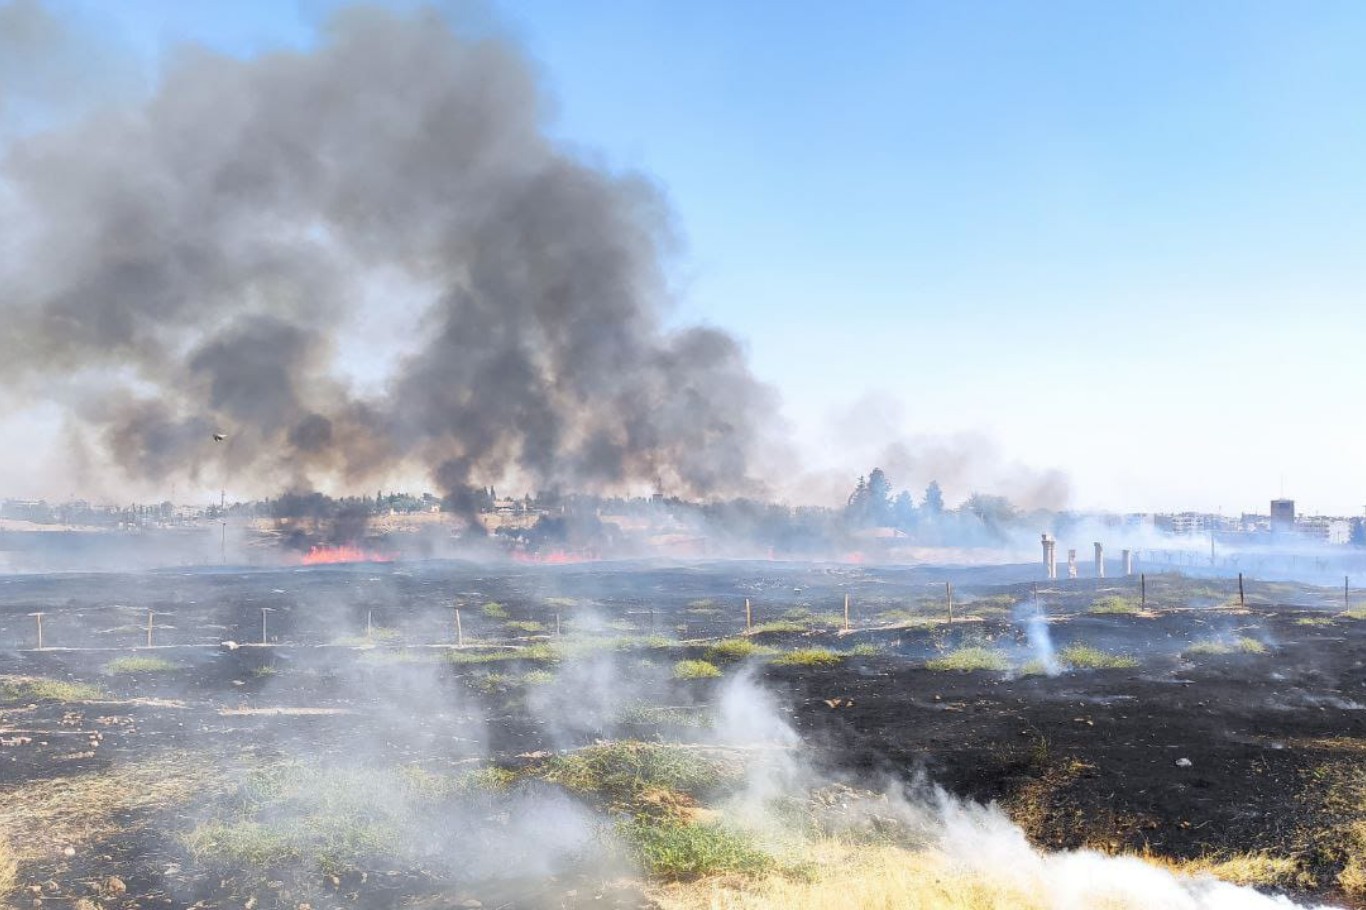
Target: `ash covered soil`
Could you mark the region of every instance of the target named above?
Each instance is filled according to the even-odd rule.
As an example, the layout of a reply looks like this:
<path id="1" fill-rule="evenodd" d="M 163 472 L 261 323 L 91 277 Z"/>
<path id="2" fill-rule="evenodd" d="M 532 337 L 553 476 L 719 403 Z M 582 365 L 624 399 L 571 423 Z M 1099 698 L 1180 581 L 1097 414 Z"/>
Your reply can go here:
<path id="1" fill-rule="evenodd" d="M 1177 861 L 1265 854 L 1289 865 L 1268 889 L 1366 907 L 1352 864 L 1366 833 L 1366 617 L 1331 589 L 1254 581 L 1240 606 L 1236 583 L 1167 575 L 1123 579 L 1032 582 L 1036 567 L 886 568 L 757 563 L 486 566 L 436 562 L 259 570 L 12 576 L 0 579 L 0 831 L 18 862 L 14 906 L 139 907 L 651 907 L 650 868 L 638 852 L 597 847 L 623 797 L 610 787 L 576 784 L 562 758 L 606 742 L 681 743 L 711 755 L 707 718 L 731 677 L 751 671 L 801 738 L 800 754 L 827 779 L 853 786 L 928 780 L 963 798 L 1000 804 L 1037 846 L 1142 854 Z M 681 784 L 675 802 L 692 806 L 697 795 Z M 46 648 L 35 649 L 39 611 Z"/>

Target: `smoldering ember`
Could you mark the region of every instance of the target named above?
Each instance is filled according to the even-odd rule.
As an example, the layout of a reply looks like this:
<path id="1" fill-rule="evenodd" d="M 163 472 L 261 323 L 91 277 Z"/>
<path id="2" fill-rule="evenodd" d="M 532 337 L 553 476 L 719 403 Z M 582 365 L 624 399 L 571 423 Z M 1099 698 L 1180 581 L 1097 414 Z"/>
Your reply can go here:
<path id="1" fill-rule="evenodd" d="M 1304 515 L 1282 494 L 1263 511 L 1127 513 L 1073 508 L 1068 474 L 1011 463 L 976 443 L 879 440 L 890 459 L 830 474 L 804 465 L 774 387 L 758 378 L 739 339 L 676 316 L 678 226 L 661 189 L 556 137 L 538 63 L 495 24 L 453 24 L 458 12 L 344 8 L 301 49 L 229 53 L 195 45 L 166 53 L 148 91 L 94 102 L 119 71 L 104 40 L 72 34 L 37 0 L 0 0 L 0 400 L 54 450 L 10 438 L 0 506 L 0 906 L 83 910 L 417 908 L 752 910 L 848 908 L 1366 908 L 1366 592 L 1366 526 L 1358 516 Z M 62 77 L 35 101 L 20 92 L 41 75 Z"/>

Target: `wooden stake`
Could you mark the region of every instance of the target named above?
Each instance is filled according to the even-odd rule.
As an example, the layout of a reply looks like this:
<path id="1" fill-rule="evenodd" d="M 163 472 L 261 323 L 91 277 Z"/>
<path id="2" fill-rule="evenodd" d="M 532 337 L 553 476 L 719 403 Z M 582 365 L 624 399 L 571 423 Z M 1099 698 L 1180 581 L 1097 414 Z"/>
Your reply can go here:
<path id="1" fill-rule="evenodd" d="M 560 614 L 557 612 L 555 615 L 555 631 L 556 637 L 561 637 L 561 621 Z"/>
<path id="2" fill-rule="evenodd" d="M 262 623 L 261 630 L 261 643 L 266 644 L 268 640 L 267 635 L 267 613 L 270 612 L 270 608 L 261 608 L 261 619 Z"/>
<path id="3" fill-rule="evenodd" d="M 1245 600 L 1243 574 L 1239 571 L 1238 578 L 1239 601 L 1240 607 L 1245 605 Z"/>
<path id="4" fill-rule="evenodd" d="M 1344 610 L 1350 610 L 1350 606 L 1349 595 L 1350 591 L 1349 584 L 1349 576 L 1344 576 Z"/>
<path id="5" fill-rule="evenodd" d="M 457 647 L 464 647 L 463 632 L 461 621 L 460 609 L 457 607 L 455 610 L 455 621 L 457 636 Z"/>
<path id="6" fill-rule="evenodd" d="M 147 635 L 146 646 L 150 649 L 153 645 L 153 611 L 149 610 L 148 613 Z"/>
<path id="7" fill-rule="evenodd" d="M 29 614 L 36 618 L 37 626 L 37 650 L 42 650 L 44 646 L 43 641 L 42 617 L 46 614 L 41 612 Z"/>
<path id="8" fill-rule="evenodd" d="M 746 597 L 745 602 L 746 634 L 749 634 L 752 630 L 752 617 L 750 600 Z"/>
<path id="9" fill-rule="evenodd" d="M 372 641 L 372 617 L 373 611 L 367 611 L 367 628 L 366 639 L 368 643 Z"/>
<path id="10" fill-rule="evenodd" d="M 1146 610 L 1146 575 L 1141 573 L 1140 577 L 1141 591 L 1141 608 Z"/>
<path id="11" fill-rule="evenodd" d="M 850 629 L 850 597 L 847 592 L 844 597 L 844 631 L 848 632 Z"/>
<path id="12" fill-rule="evenodd" d="M 951 583 L 946 582 L 946 588 L 948 612 L 948 623 L 952 625 L 953 619 L 953 596 Z"/>

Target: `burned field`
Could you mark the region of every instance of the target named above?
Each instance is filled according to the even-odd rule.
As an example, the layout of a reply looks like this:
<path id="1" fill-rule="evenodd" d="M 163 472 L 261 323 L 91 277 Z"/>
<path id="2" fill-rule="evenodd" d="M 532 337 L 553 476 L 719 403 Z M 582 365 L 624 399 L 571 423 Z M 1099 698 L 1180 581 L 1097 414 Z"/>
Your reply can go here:
<path id="1" fill-rule="evenodd" d="M 13 906 L 134 907 L 819 907 L 826 892 L 874 906 L 1054 906 L 1049 897 L 1104 879 L 1114 906 L 1149 906 L 1162 888 L 1176 889 L 1168 906 L 1199 906 L 1219 879 L 1304 901 L 1366 907 L 1366 615 L 1330 590 L 1252 582 L 1240 606 L 1236 583 L 1164 575 L 1137 580 L 1031 583 L 1033 568 L 909 569 L 768 564 L 512 566 L 415 563 L 270 570 L 8 577 L 0 581 L 0 882 Z M 1274 899 L 1239 890 L 1237 907 Z"/>

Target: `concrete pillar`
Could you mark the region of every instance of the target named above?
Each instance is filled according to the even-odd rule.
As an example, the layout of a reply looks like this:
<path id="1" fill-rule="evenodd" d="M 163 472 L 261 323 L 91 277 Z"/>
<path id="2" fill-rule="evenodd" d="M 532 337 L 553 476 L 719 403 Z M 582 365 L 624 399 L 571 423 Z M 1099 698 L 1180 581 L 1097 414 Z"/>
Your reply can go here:
<path id="1" fill-rule="evenodd" d="M 1124 577 L 1130 577 L 1133 573 L 1133 566 L 1132 551 L 1128 549 L 1122 550 L 1123 570 Z"/>
<path id="2" fill-rule="evenodd" d="M 1103 545 L 1099 542 L 1094 542 L 1095 554 L 1095 577 L 1100 578 L 1105 578 L 1104 565 L 1104 556 Z"/>
<path id="3" fill-rule="evenodd" d="M 1076 549 L 1068 549 L 1068 577 L 1075 580 L 1078 576 L 1078 570 Z"/>
<path id="4" fill-rule="evenodd" d="M 1056 561 L 1056 541 L 1046 533 L 1042 535 L 1042 542 L 1043 560 L 1047 578 L 1051 580 L 1057 578 Z"/>

